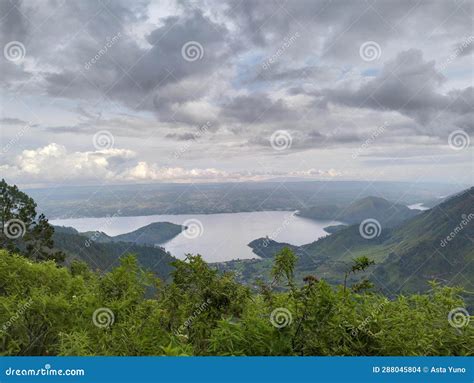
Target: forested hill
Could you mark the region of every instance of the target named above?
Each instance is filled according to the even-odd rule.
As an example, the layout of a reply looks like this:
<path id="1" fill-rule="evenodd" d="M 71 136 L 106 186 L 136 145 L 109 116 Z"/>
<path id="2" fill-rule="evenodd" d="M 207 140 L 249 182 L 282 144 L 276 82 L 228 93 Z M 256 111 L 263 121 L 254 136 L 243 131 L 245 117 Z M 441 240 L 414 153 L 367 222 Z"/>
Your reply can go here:
<path id="1" fill-rule="evenodd" d="M 74 230 L 76 234 L 80 234 L 92 239 L 97 242 L 105 243 L 116 242 L 132 242 L 136 244 L 147 245 L 157 245 L 162 244 L 170 240 L 179 234 L 185 229 L 183 226 L 167 222 L 155 222 L 139 228 L 131 232 L 114 236 L 110 236 L 103 232 L 97 231 L 93 231 L 80 233 Z M 60 227 L 56 226 L 54 230 L 59 231 L 70 230 L 71 228 Z"/>
<path id="2" fill-rule="evenodd" d="M 372 218 L 378 220 L 384 227 L 392 227 L 397 225 L 408 219 L 413 217 L 419 213 L 417 210 L 413 210 L 401 204 L 391 202 L 379 197 L 370 196 L 365 198 L 355 201 L 346 206 L 332 205 L 318 205 L 300 210 L 298 214 L 304 217 L 315 219 L 333 220 L 340 221 L 350 224 L 358 224 L 366 218 Z"/>
<path id="3" fill-rule="evenodd" d="M 402 291 L 416 291 L 420 290 L 424 281 L 430 279 L 438 280 L 449 285 L 463 286 L 472 291 L 472 277 L 474 271 L 474 187 L 473 187 L 424 212 L 393 231 L 388 245 L 391 251 L 388 257 L 380 266 L 375 269 L 374 278 L 384 281 L 387 290 L 395 292 Z M 399 288 L 400 280 L 404 281 L 403 288 Z"/>
<path id="4" fill-rule="evenodd" d="M 54 244 L 56 248 L 62 250 L 66 255 L 65 261 L 68 265 L 74 260 L 80 260 L 88 264 L 90 268 L 101 272 L 109 270 L 119 264 L 120 257 L 126 254 L 135 254 L 140 266 L 152 272 L 157 276 L 164 280 L 168 279 L 173 268 L 170 263 L 177 260 L 162 248 L 149 245 L 140 245 L 129 242 L 112 242 L 106 243 L 92 240 L 87 237 L 76 232 L 71 228 L 62 229 L 56 230 L 54 234 Z"/>
<path id="5" fill-rule="evenodd" d="M 386 266 L 388 275 L 383 281 L 388 284 L 392 275 L 398 277 L 403 288 L 412 277 L 425 283 L 426 263 L 408 266 L 411 276 L 405 276 L 404 257 L 416 259 L 418 248 L 431 246 L 434 251 L 424 260 L 439 267 L 438 255 L 448 259 L 449 267 L 444 264 L 436 273 L 450 273 L 446 278 L 450 284 L 466 285 L 472 275 L 472 248 L 473 194 L 471 189 L 395 229 L 384 229 L 371 239 L 362 238 L 357 224 L 307 246 L 284 248 L 265 259 L 236 263 L 237 278 L 248 277 L 243 272 L 251 271 L 251 278 L 268 277 L 270 281 L 260 281 L 253 290 L 239 283 L 231 273 L 221 273 L 198 256 L 189 255 L 186 260 L 176 260 L 159 247 L 137 245 L 131 242 L 101 243 L 70 228 L 60 228 L 55 232 L 43 215 L 37 215 L 35 202 L 17 188 L 0 181 L 3 208 L 0 217 L 5 224 L 0 234 L 0 323 L 4 323 L 0 336 L 0 354 L 45 356 L 142 355 L 257 356 L 366 355 L 472 355 L 473 327 L 469 325 L 468 306 L 462 298 L 462 288 L 431 285 L 428 293 L 399 295 L 400 289 L 389 291 L 390 297 L 373 288 L 366 275 L 374 266 L 373 258 L 382 266 Z M 281 245 L 266 238 L 252 244 L 274 251 Z M 389 250 L 397 256 L 386 258 Z M 340 280 L 339 287 L 328 284 Z M 430 235 L 421 236 L 426 230 Z"/>
<path id="6" fill-rule="evenodd" d="M 345 270 L 352 259 L 361 256 L 366 256 L 377 262 L 371 277 L 374 284 L 388 293 L 422 291 L 429 289 L 427 280 L 435 280 L 450 285 L 464 286 L 471 289 L 469 276 L 474 274 L 474 188 L 471 188 L 418 215 L 395 228 L 387 228 L 381 225 L 377 235 L 369 240 L 360 235 L 360 225 L 352 225 L 318 241 L 302 246 L 292 246 L 292 250 L 298 255 L 296 270 L 297 279 L 301 282 L 305 275 L 312 274 L 319 278 L 323 278 L 334 284 L 340 283 Z M 273 254 L 287 245 L 267 240 L 266 246 L 258 246 L 264 239 L 252 242 L 251 246 L 258 249 L 257 254 L 266 259 L 247 261 L 235 261 L 219 266 L 225 270 L 237 270 L 241 281 L 252 284 L 255 280 L 255 274 L 264 279 L 270 279 L 270 267 Z"/>

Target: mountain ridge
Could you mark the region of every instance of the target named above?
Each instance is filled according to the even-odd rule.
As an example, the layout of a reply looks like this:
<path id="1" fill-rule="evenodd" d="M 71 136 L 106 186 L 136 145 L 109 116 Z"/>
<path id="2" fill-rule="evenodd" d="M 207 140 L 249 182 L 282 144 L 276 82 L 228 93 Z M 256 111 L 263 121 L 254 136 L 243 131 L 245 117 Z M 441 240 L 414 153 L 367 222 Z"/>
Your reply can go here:
<path id="1" fill-rule="evenodd" d="M 308 273 L 334 284 L 341 284 L 341 278 L 354 257 L 366 256 L 376 261 L 376 266 L 364 275 L 375 283 L 377 287 L 389 295 L 398 292 L 416 292 L 429 290 L 428 280 L 433 279 L 445 284 L 470 287 L 469 279 L 464 275 L 474 275 L 474 248 L 473 244 L 474 232 L 474 186 L 464 191 L 452 196 L 433 208 L 420 213 L 396 227 L 381 227 L 378 235 L 371 239 L 361 237 L 359 225 L 352 225 L 333 234 L 306 245 L 292 247 L 298 258 L 296 269 L 297 279 L 301 280 Z M 271 253 L 275 253 L 287 245 L 267 239 L 267 246 L 259 249 L 262 260 L 248 261 L 249 267 L 257 269 L 262 276 L 268 275 L 272 259 Z M 221 266 L 222 270 L 238 269 L 240 275 L 249 277 L 244 260 L 241 264 L 233 263 L 231 267 Z M 455 232 L 454 237 L 443 246 L 441 242 Z M 252 280 L 241 277 L 241 281 L 252 283 Z M 251 242 L 252 247 L 261 242 L 256 240 Z M 464 221 L 461 229 L 455 229 Z"/>
<path id="2" fill-rule="evenodd" d="M 304 209 L 301 209 L 298 213 L 300 216 L 313 219 L 325 219 L 343 222 L 349 224 L 358 224 L 366 218 L 376 219 L 382 225 L 386 227 L 392 227 L 397 225 L 408 219 L 420 213 L 416 210 L 413 210 L 404 205 L 391 202 L 383 198 L 375 196 L 368 196 L 352 202 L 348 206 L 334 205 L 318 205 Z"/>

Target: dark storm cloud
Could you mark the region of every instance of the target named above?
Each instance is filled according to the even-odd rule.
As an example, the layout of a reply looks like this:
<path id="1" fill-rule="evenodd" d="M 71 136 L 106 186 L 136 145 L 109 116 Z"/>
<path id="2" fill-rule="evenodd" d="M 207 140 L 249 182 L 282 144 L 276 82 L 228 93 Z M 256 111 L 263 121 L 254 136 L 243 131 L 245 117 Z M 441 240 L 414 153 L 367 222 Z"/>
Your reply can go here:
<path id="1" fill-rule="evenodd" d="M 192 139 L 189 129 L 212 120 L 212 130 L 224 126 L 231 132 L 257 145 L 267 145 L 267 133 L 277 129 L 292 129 L 295 137 L 295 148 L 313 147 L 324 144 L 343 145 L 363 139 L 376 123 L 370 120 L 352 126 L 340 110 L 332 112 L 328 105 L 364 111 L 396 112 L 411 119 L 396 134 L 444 136 L 454 126 L 472 132 L 473 88 L 444 90 L 447 75 L 436 68 L 451 52 L 435 60 L 424 55 L 427 44 L 437 42 L 453 47 L 466 46 L 458 53 L 458 62 L 471 52 L 473 44 L 465 44 L 472 31 L 472 3 L 467 1 L 324 1 L 304 0 L 283 2 L 279 1 L 177 2 L 165 16 L 149 13 L 149 1 L 84 1 L 46 2 L 40 6 L 13 0 L 0 3 L 2 14 L 0 30 L 2 43 L 14 40 L 23 41 L 26 47 L 25 63 L 17 65 L 2 60 L 2 83 L 6 89 L 20 89 L 27 94 L 49 95 L 53 99 L 68 99 L 93 104 L 106 102 L 116 110 L 125 108 L 133 113 L 150 112 L 164 126 L 181 130 L 166 137 L 178 140 Z M 100 117 L 77 111 L 79 123 L 60 123 L 43 129 L 55 133 L 92 132 L 104 122 Z M 367 64 L 359 55 L 359 45 L 373 39 L 381 45 L 381 58 Z M 126 119 L 106 122 L 120 134 L 135 134 L 145 128 Z M 202 57 L 194 61 L 183 59 L 182 46 L 192 40 L 202 45 Z M 271 57 L 276 58 L 274 63 L 263 71 L 261 63 Z M 285 39 L 292 38 L 289 48 L 280 50 Z M 372 71 L 370 76 L 361 75 L 364 69 Z"/>
<path id="2" fill-rule="evenodd" d="M 250 41 L 259 46 L 267 46 L 298 29 L 301 34 L 312 37 L 304 47 L 307 53 L 309 49 L 320 48 L 323 55 L 347 59 L 358 59 L 358 47 L 365 41 L 376 40 L 383 46 L 390 42 L 413 35 L 414 30 L 410 23 L 416 19 L 417 30 L 423 30 L 427 38 L 432 38 L 431 33 L 439 39 L 438 31 L 442 32 L 441 38 L 450 38 L 472 29 L 472 3 L 468 1 L 430 1 L 418 2 L 410 0 L 400 1 L 324 1 L 306 0 L 282 2 L 278 0 L 264 1 L 252 0 L 237 3 L 230 1 L 228 15 L 237 20 Z M 314 36 L 327 36 L 321 44 Z M 449 21 L 449 26 L 444 25 Z"/>
<path id="3" fill-rule="evenodd" d="M 0 26 L 1 34 L 0 33 L 2 45 L 12 40 L 25 41 L 27 34 L 28 21 L 24 18 L 19 9 L 21 6 L 21 0 L 13 0 L 9 1 L 0 1 L 0 18 L 1 22 Z"/>
<path id="4" fill-rule="evenodd" d="M 295 117 L 294 113 L 286 106 L 282 100 L 272 101 L 266 94 L 255 94 L 247 96 L 237 96 L 229 103 L 224 106 L 224 116 L 243 123 L 254 123 L 256 124 L 265 121 L 278 121 L 290 119 L 294 119 Z"/>
<path id="5" fill-rule="evenodd" d="M 327 99 L 331 102 L 358 108 L 367 108 L 385 111 L 396 111 L 411 117 L 421 125 L 427 126 L 444 111 L 459 115 L 472 114 L 473 98 L 473 87 L 452 91 L 445 95 L 438 90 L 444 81 L 444 76 L 436 70 L 434 61 L 424 61 L 422 51 L 413 49 L 401 53 L 393 60 L 386 63 L 379 75 L 356 90 L 351 90 L 346 88 L 330 89 L 326 90 Z"/>
<path id="6" fill-rule="evenodd" d="M 180 114 L 176 112 L 180 103 L 199 99 L 203 94 L 198 92 L 198 88 L 182 81 L 187 79 L 208 77 L 221 67 L 231 54 L 235 54 L 239 49 L 239 44 L 234 42 L 225 27 L 212 21 L 196 8 L 177 16 L 173 16 L 162 20 L 160 27 L 154 29 L 146 37 L 146 46 L 138 44 L 135 37 L 127 31 L 126 23 L 137 23 L 137 16 L 116 3 L 112 2 L 101 8 L 96 2 L 96 14 L 89 9 L 84 19 L 89 21 L 80 27 L 85 31 L 79 33 L 66 46 L 59 48 L 63 62 L 62 70 L 43 74 L 47 84 L 47 90 L 50 96 L 88 99 L 103 96 L 115 102 L 122 103 L 133 109 L 154 111 L 162 121 L 179 121 L 192 124 L 198 122 L 191 119 L 180 118 Z M 182 48 L 188 41 L 197 41 L 202 47 L 202 57 L 194 61 L 183 58 Z M 182 90 L 161 91 L 171 84 Z"/>

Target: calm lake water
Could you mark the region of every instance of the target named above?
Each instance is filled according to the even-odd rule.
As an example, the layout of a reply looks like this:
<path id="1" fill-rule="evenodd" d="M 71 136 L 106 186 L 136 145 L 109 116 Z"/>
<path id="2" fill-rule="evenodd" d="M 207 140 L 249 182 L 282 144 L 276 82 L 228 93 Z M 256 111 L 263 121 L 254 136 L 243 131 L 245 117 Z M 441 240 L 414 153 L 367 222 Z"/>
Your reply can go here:
<path id="1" fill-rule="evenodd" d="M 175 257 L 183 259 L 186 253 L 201 254 L 207 262 L 217 262 L 235 259 L 245 259 L 257 257 L 247 245 L 251 241 L 258 238 L 267 236 L 279 242 L 285 242 L 296 245 L 301 245 L 312 242 L 328 234 L 322 229 L 327 226 L 341 223 L 336 221 L 316 221 L 294 215 L 294 212 L 282 211 L 271 211 L 269 212 L 255 212 L 212 214 L 180 215 L 159 215 L 128 217 L 83 218 L 54 220 L 49 221 L 54 225 L 73 227 L 81 232 L 88 231 L 101 231 L 112 236 L 130 232 L 154 222 L 169 222 L 177 224 L 185 224 L 191 229 L 180 234 L 171 240 L 161 245 Z"/>
<path id="2" fill-rule="evenodd" d="M 425 207 L 423 203 L 415 203 L 417 204 L 408 205 L 407 207 L 413 210 L 419 210 L 424 211 L 430 209 L 427 207 Z"/>

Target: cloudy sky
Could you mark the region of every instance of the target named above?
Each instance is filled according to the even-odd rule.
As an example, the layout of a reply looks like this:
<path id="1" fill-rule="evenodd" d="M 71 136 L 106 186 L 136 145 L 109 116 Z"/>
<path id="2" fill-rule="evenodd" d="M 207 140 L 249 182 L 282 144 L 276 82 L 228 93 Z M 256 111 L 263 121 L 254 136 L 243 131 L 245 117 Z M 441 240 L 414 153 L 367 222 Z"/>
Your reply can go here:
<path id="1" fill-rule="evenodd" d="M 195 182 L 261 180 L 282 177 L 305 179 L 434 181 L 473 184 L 474 89 L 473 84 L 473 1 L 418 1 L 282 1 L 174 1 L 61 0 L 41 1 L 1 0 L 0 5 L 0 66 L 1 122 L 0 173 L 11 182 L 28 185 L 152 182 Z"/>

